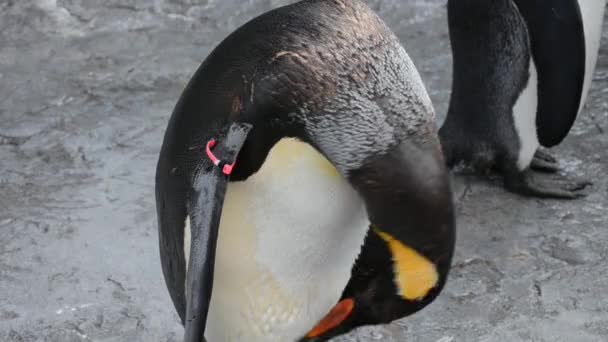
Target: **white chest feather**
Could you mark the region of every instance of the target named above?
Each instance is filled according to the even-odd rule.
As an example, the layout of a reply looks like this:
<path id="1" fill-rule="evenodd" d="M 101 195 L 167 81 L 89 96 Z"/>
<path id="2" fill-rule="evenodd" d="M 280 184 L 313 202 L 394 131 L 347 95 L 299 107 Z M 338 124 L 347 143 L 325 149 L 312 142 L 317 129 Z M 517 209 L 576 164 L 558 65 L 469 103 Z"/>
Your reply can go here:
<path id="1" fill-rule="evenodd" d="M 586 52 L 586 64 L 584 85 L 579 112 L 581 111 L 585 103 L 589 91 L 596 65 L 601 38 L 606 0 L 578 0 L 584 24 Z"/>
<path id="2" fill-rule="evenodd" d="M 215 266 L 214 289 L 209 313 L 206 337 L 211 341 L 289 341 L 305 335 L 336 304 L 350 276 L 351 269 L 363 243 L 369 224 L 362 199 L 325 159 L 309 145 L 290 139 L 284 139 L 273 148 L 260 171 L 246 181 L 229 185 L 222 213 Z M 188 249 L 190 241 L 185 241 Z"/>
<path id="3" fill-rule="evenodd" d="M 520 143 L 520 147 L 517 165 L 520 170 L 524 170 L 529 166 L 536 151 L 540 146 L 537 133 L 536 119 L 538 106 L 538 78 L 536 68 L 534 63 L 531 59 L 530 64 L 529 79 L 526 87 L 522 92 L 517 100 L 513 109 L 515 128 L 519 138 Z"/>

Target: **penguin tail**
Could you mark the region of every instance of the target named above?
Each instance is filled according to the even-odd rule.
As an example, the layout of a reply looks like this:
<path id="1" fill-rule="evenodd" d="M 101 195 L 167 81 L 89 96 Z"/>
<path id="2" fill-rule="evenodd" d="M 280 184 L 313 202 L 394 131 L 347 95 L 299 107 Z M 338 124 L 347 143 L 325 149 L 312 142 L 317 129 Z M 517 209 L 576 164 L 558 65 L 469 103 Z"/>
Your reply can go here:
<path id="1" fill-rule="evenodd" d="M 212 290 L 216 248 L 219 226 L 227 185 L 238 154 L 244 143 L 252 126 L 244 123 L 232 123 L 228 128 L 224 137 L 209 140 L 205 147 L 206 156 L 211 162 L 195 171 L 187 199 L 186 208 L 191 221 L 191 244 L 188 269 L 186 280 L 186 300 L 185 329 L 184 342 L 197 342 L 204 341 L 204 335 Z"/>

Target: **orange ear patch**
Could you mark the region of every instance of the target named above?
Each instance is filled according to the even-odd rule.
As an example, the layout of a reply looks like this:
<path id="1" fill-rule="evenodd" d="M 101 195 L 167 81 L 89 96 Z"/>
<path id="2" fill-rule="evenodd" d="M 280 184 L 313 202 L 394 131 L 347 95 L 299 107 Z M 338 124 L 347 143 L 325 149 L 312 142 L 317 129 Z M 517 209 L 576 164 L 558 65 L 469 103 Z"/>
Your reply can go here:
<path id="1" fill-rule="evenodd" d="M 320 336 L 332 329 L 340 325 L 343 321 L 347 319 L 352 312 L 355 304 L 353 298 L 348 298 L 341 301 L 337 304 L 334 307 L 318 324 L 318 325 L 309 332 L 306 336 L 306 338 L 312 338 Z"/>
<path id="2" fill-rule="evenodd" d="M 439 277 L 436 267 L 431 261 L 412 248 L 407 246 L 389 234 L 374 228 L 375 233 L 383 239 L 387 244 L 391 252 L 393 259 L 394 280 L 399 291 L 399 295 L 408 300 L 422 300 L 437 284 Z"/>

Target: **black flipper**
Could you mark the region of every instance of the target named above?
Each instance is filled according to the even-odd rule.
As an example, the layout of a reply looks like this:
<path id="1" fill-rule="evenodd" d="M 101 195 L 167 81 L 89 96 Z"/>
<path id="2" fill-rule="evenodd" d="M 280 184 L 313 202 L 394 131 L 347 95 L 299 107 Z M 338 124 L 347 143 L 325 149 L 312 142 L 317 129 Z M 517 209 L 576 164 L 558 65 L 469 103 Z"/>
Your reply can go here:
<path id="1" fill-rule="evenodd" d="M 219 226 L 229 175 L 224 174 L 221 167 L 212 166 L 207 168 L 199 169 L 194 178 L 191 191 L 188 200 L 187 210 L 191 220 L 191 241 L 189 269 L 187 274 L 186 289 L 187 304 L 186 309 L 184 342 L 198 342 L 203 341 L 212 289 L 216 247 Z M 252 125 L 247 124 L 233 123 L 226 134 L 215 147 L 214 152 L 224 160 L 234 160 L 243 146 Z"/>
<path id="2" fill-rule="evenodd" d="M 156 188 L 157 209 L 159 221 L 159 243 L 162 267 L 169 293 L 182 322 L 186 328 L 186 341 L 202 342 L 213 281 L 213 270 L 218 226 L 229 176 L 221 172 L 222 168 L 214 165 L 205 155 L 204 144 L 192 143 L 195 147 L 189 155 L 181 154 L 174 151 L 175 146 L 189 146 L 189 135 L 180 135 L 178 130 L 168 129 L 166 141 L 172 142 L 164 144 L 157 169 Z M 235 158 L 241 148 L 252 125 L 241 123 L 233 123 L 224 129 L 219 125 L 214 125 L 215 129 L 209 129 L 217 135 L 205 138 L 213 138 L 219 140 L 212 152 L 221 159 L 230 162 Z M 190 218 L 191 238 L 189 272 L 186 272 L 186 259 L 184 248 L 184 230 L 187 216 Z"/>
<path id="3" fill-rule="evenodd" d="M 586 59 L 584 30 L 581 12 L 577 0 L 548 1 L 544 0 L 514 0 L 527 24 L 530 36 L 533 55 L 538 74 L 539 86 L 537 120 L 537 130 L 540 143 L 546 147 L 551 147 L 560 143 L 567 135 L 577 116 L 581 99 L 585 74 L 585 63 Z"/>

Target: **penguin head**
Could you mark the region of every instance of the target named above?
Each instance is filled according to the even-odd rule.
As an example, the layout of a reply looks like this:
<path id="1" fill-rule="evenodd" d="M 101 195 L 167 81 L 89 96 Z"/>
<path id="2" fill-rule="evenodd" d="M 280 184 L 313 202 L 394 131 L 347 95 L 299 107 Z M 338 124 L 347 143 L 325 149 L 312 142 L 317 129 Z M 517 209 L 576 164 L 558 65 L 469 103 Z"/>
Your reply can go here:
<path id="1" fill-rule="evenodd" d="M 366 202 L 371 224 L 360 254 L 353 267 L 352 276 L 343 293 L 341 301 L 311 330 L 300 341 L 324 341 L 365 325 L 386 324 L 414 313 L 424 308 L 437 297 L 445 285 L 450 267 L 455 236 L 450 192 L 442 175 L 443 165 L 431 166 L 444 159 L 435 157 L 423 146 L 407 143 L 369 161 L 368 165 L 350 175 L 350 180 L 356 186 L 361 185 L 360 191 Z M 412 168 L 410 164 L 416 161 L 421 168 Z"/>
<path id="2" fill-rule="evenodd" d="M 325 341 L 348 332 L 358 327 L 375 324 L 386 324 L 419 311 L 433 301 L 443 288 L 448 270 L 450 264 L 442 264 L 440 269 L 431 261 L 414 250 L 388 235 L 372 227 L 365 241 L 365 249 L 356 262 L 353 269 L 353 276 L 346 288 L 340 302 L 334 306 L 326 316 L 300 340 L 310 342 Z"/>

